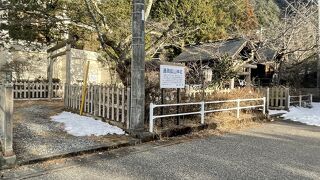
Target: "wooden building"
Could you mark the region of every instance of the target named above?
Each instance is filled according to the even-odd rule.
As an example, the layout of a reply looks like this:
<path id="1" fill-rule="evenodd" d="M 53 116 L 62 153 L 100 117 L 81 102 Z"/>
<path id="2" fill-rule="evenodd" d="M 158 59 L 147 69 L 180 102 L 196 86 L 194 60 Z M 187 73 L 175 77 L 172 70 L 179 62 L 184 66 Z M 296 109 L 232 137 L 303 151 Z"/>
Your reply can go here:
<path id="1" fill-rule="evenodd" d="M 210 71 L 214 64 L 218 62 L 223 56 L 227 56 L 237 64 L 238 78 L 235 82 L 233 78 L 230 86 L 233 87 L 235 83 L 241 85 L 248 85 L 252 83 L 252 69 L 257 69 L 257 62 L 258 56 L 256 56 L 254 44 L 250 41 L 243 38 L 237 38 L 224 41 L 217 42 L 211 43 L 205 43 L 198 45 L 186 46 L 183 50 L 181 54 L 174 59 L 174 62 L 185 63 L 187 67 L 191 64 L 197 64 L 198 66 L 207 67 L 206 69 Z"/>

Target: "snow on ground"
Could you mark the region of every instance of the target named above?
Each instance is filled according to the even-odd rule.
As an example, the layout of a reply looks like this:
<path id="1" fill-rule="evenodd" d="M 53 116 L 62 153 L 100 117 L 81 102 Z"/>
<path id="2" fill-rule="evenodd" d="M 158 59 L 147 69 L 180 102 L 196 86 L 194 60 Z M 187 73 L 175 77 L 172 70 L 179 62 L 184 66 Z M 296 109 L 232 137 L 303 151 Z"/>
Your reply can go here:
<path id="1" fill-rule="evenodd" d="M 313 103 L 312 106 L 312 108 L 294 107 L 290 107 L 290 111 L 277 111 L 273 110 L 269 113 L 270 115 L 284 113 L 281 117 L 282 117 L 286 120 L 290 120 L 299 122 L 304 123 L 310 125 L 320 126 L 320 103 Z"/>
<path id="2" fill-rule="evenodd" d="M 97 136 L 101 136 L 111 134 L 113 134 L 122 135 L 126 133 L 121 129 L 115 126 L 113 126 L 105 122 L 100 121 L 89 117 L 83 116 L 69 112 L 62 112 L 62 113 L 56 116 L 52 116 L 51 119 L 56 122 L 63 123 L 64 125 L 64 130 L 68 133 L 75 136 L 90 136 L 92 135 Z"/>
<path id="3" fill-rule="evenodd" d="M 282 110 L 269 110 L 269 115 L 283 114 L 289 113 L 287 112 L 289 111 Z"/>

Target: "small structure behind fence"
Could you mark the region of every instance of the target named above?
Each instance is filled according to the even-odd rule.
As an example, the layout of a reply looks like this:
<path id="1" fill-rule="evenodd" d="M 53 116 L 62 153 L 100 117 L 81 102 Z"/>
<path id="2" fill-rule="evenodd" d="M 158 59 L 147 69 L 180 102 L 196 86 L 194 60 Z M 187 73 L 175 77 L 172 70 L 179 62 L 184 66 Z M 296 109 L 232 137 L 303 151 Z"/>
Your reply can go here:
<path id="1" fill-rule="evenodd" d="M 13 149 L 13 89 L 11 85 L 0 85 L 0 135 L 1 149 L 3 157 L 4 157 L 5 163 L 12 164 L 13 164 L 16 158 L 15 157 Z M 10 162 L 5 162 L 8 161 Z"/>
<path id="2" fill-rule="evenodd" d="M 240 111 L 246 109 L 262 108 L 261 109 L 264 115 L 266 112 L 266 99 L 264 96 L 263 98 L 249 99 L 242 99 L 232 100 L 218 101 L 204 102 L 190 103 L 168 104 L 166 104 L 156 105 L 152 103 L 150 104 L 149 121 L 149 132 L 153 132 L 154 128 L 155 120 L 160 118 L 175 117 L 191 115 L 200 115 L 201 117 L 201 124 L 205 124 L 205 114 L 210 113 L 228 111 L 236 111 L 237 113 L 237 117 L 239 120 L 240 116 Z M 199 107 L 200 111 L 171 114 L 166 114 L 154 115 L 154 109 L 158 107 L 170 107 L 191 106 L 189 105 L 201 106 Z M 228 108 L 210 109 L 209 105 L 212 104 L 218 104 L 220 103 L 235 103 L 234 107 Z M 249 101 L 261 101 L 261 103 L 256 105 L 246 106 L 241 106 L 241 102 L 247 102 Z"/>
<path id="3" fill-rule="evenodd" d="M 39 100 L 48 99 L 49 97 L 49 83 L 43 82 L 14 82 L 13 85 L 13 94 L 14 100 Z M 53 83 L 52 88 L 52 99 L 62 99 L 63 91 L 63 89 L 60 83 Z"/>
<path id="4" fill-rule="evenodd" d="M 84 105 L 84 112 L 91 115 L 98 117 L 102 117 L 109 120 L 120 122 L 125 126 L 123 127 L 129 128 L 130 100 L 130 88 L 118 87 L 113 86 L 95 85 L 89 85 L 86 92 L 87 92 Z M 65 100 L 64 98 L 65 107 L 75 111 L 79 111 L 82 101 L 81 94 L 82 96 L 82 85 L 73 84 L 75 85 L 65 85 Z"/>

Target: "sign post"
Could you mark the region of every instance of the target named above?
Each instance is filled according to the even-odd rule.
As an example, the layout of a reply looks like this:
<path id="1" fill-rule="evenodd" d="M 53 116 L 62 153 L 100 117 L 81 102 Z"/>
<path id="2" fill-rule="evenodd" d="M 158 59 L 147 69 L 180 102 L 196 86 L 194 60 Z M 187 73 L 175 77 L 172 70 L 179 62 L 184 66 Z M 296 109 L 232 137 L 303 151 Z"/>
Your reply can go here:
<path id="1" fill-rule="evenodd" d="M 185 67 L 181 66 L 174 66 L 164 65 L 160 65 L 160 88 L 162 89 L 177 88 L 185 88 Z"/>
<path id="2" fill-rule="evenodd" d="M 181 88 L 185 88 L 185 67 L 181 66 L 161 65 L 160 66 L 160 83 L 162 103 L 164 102 L 163 99 L 164 99 L 163 94 L 163 89 L 177 89 L 177 104 L 181 103 L 180 102 L 180 90 Z M 179 115 L 176 120 L 176 124 L 179 125 Z M 179 114 L 179 106 L 176 107 L 177 114 Z M 161 124 L 163 127 L 163 123 L 161 118 Z M 163 114 L 163 109 L 161 109 L 161 113 Z"/>

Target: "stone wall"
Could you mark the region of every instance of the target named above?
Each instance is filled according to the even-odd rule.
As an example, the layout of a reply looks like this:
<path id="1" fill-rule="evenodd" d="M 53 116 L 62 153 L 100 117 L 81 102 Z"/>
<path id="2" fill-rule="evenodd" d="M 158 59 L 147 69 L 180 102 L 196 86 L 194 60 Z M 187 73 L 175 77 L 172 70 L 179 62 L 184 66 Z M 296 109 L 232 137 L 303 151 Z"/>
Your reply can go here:
<path id="1" fill-rule="evenodd" d="M 3 69 L 0 72 L 0 81 L 4 80 L 6 76 L 5 70 L 1 67 L 4 67 L 6 63 L 15 62 L 13 63 L 19 64 L 24 63 L 25 66 L 18 72 L 13 72 L 13 80 L 23 79 L 24 80 L 33 80 L 39 78 L 47 79 L 48 57 L 46 52 L 31 52 L 17 51 L 9 53 L 8 51 L 1 51 L 0 49 L 0 69 Z M 89 76 L 89 83 L 100 84 L 111 84 L 116 82 L 116 75 L 110 71 L 109 67 L 99 62 L 99 54 L 94 52 L 72 49 L 71 72 L 71 82 L 75 83 L 83 81 L 84 71 L 84 66 L 88 60 L 90 61 Z M 53 78 L 60 79 L 63 84 L 66 79 L 66 56 L 61 56 L 54 61 L 53 74 Z"/>

